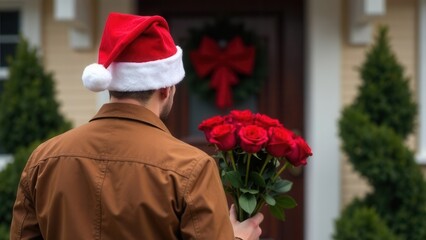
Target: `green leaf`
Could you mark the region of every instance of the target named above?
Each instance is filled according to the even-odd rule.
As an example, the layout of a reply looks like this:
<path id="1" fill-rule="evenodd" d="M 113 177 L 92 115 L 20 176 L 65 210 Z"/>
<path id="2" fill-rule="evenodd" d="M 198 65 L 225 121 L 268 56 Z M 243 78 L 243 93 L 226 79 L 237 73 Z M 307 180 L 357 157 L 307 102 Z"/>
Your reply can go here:
<path id="1" fill-rule="evenodd" d="M 273 216 L 280 220 L 285 220 L 285 215 L 284 210 L 287 209 L 293 208 L 298 205 L 297 204 L 295 200 L 291 197 L 287 195 L 282 195 L 284 196 L 279 196 L 275 198 L 276 204 L 274 205 L 270 205 L 269 208 L 270 211 Z"/>
<path id="2" fill-rule="evenodd" d="M 229 173 L 229 170 L 223 169 L 222 168 L 221 173 L 222 179 L 226 174 L 228 171 Z M 231 169 L 231 171 L 232 171 L 232 170 Z"/>
<path id="3" fill-rule="evenodd" d="M 279 193 L 285 193 L 291 190 L 293 182 L 286 180 L 278 179 L 274 184 L 272 187 L 272 190 Z"/>
<path id="4" fill-rule="evenodd" d="M 286 220 L 285 219 L 285 216 L 284 209 L 280 208 L 280 207 L 276 205 L 274 206 L 269 206 L 269 209 L 272 215 L 276 218 L 282 221 Z"/>
<path id="5" fill-rule="evenodd" d="M 259 190 L 255 189 L 248 189 L 240 188 L 240 191 L 244 193 L 257 194 L 259 193 Z"/>
<path id="6" fill-rule="evenodd" d="M 223 160 L 225 159 L 225 157 L 222 151 L 217 151 L 219 152 L 215 152 L 217 153 L 212 156 L 212 157 L 216 159 Z"/>
<path id="7" fill-rule="evenodd" d="M 250 178 L 252 178 L 252 179 L 255 183 L 257 185 L 261 187 L 265 187 L 266 185 L 264 178 L 258 173 L 256 172 L 251 172 L 250 174 Z"/>
<path id="8" fill-rule="evenodd" d="M 263 174 L 263 176 L 262 174 L 263 178 L 267 180 L 268 179 L 272 178 L 273 174 L 274 176 L 275 171 L 270 169 L 268 166 L 267 169 Z M 275 167 L 272 168 L 275 169 Z"/>
<path id="9" fill-rule="evenodd" d="M 263 197 L 266 203 L 270 206 L 274 206 L 276 204 L 276 200 L 270 195 L 264 195 Z"/>
<path id="10" fill-rule="evenodd" d="M 247 193 L 243 193 L 239 198 L 239 204 L 242 209 L 249 214 L 252 214 L 256 207 L 257 201 L 255 196 L 251 194 Z"/>
<path id="11" fill-rule="evenodd" d="M 226 160 L 219 160 L 219 165 L 220 169 L 225 170 L 229 169 L 228 168 L 228 166 L 226 162 L 224 161 Z"/>
<path id="12" fill-rule="evenodd" d="M 238 188 L 240 188 L 243 184 L 240 173 L 237 171 L 229 171 L 224 173 L 223 180 L 224 178 L 225 182 L 230 183 L 233 187 Z"/>
<path id="13" fill-rule="evenodd" d="M 283 209 L 290 209 L 296 207 L 297 205 L 296 201 L 290 196 L 286 195 L 282 195 L 275 198 L 276 202 L 276 206 L 278 206 Z"/>

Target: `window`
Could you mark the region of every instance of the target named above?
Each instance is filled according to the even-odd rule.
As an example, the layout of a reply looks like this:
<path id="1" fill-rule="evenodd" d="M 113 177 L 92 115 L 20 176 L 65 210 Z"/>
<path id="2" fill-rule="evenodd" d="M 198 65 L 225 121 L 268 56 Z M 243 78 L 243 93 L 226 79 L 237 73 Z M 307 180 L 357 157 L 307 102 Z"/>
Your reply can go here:
<path id="1" fill-rule="evenodd" d="M 21 30 L 20 27 L 20 14 L 19 10 L 0 10 L 0 70 L 1 70 L 0 74 L 0 78 L 4 78 L 7 76 L 3 73 L 8 70 L 7 69 L 8 66 L 7 59 L 9 56 L 14 55 L 17 44 L 19 40 L 19 34 Z"/>
<path id="2" fill-rule="evenodd" d="M 10 9 L 8 10 L 0 10 L 0 94 L 4 88 L 4 82 L 8 75 L 8 58 L 15 54 L 16 47 L 19 41 L 20 27 L 20 10 L 15 10 Z M 0 154 L 4 152 L 0 144 Z"/>

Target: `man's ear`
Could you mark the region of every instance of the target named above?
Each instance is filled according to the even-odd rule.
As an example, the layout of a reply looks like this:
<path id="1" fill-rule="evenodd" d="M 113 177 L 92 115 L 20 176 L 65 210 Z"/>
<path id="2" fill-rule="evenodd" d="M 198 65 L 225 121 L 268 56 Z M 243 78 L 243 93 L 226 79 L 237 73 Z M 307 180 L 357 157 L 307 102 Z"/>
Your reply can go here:
<path id="1" fill-rule="evenodd" d="M 163 88 L 159 89 L 159 94 L 162 99 L 163 99 L 167 98 L 170 94 L 171 88 L 169 87 L 165 88 Z"/>

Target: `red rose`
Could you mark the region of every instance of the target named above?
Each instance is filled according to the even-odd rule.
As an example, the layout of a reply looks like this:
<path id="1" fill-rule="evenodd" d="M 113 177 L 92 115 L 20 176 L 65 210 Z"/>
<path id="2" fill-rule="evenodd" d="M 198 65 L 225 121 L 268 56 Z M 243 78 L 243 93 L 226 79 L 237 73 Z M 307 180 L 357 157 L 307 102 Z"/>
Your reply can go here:
<path id="1" fill-rule="evenodd" d="M 279 122 L 279 120 L 272 118 L 266 115 L 257 113 L 255 116 L 255 121 L 254 119 L 255 125 L 265 128 L 267 130 L 271 127 L 279 127 L 283 125 Z"/>
<path id="2" fill-rule="evenodd" d="M 235 126 L 231 124 L 222 124 L 224 125 L 219 125 L 213 128 L 211 132 L 210 133 L 210 142 L 216 145 L 219 149 L 223 151 L 227 151 L 233 149 L 236 145 Z"/>
<path id="3" fill-rule="evenodd" d="M 207 140 L 208 141 L 210 142 L 210 133 L 214 127 L 223 123 L 224 122 L 224 118 L 221 116 L 215 116 L 208 119 L 202 121 L 198 127 L 198 129 L 204 132 Z"/>
<path id="4" fill-rule="evenodd" d="M 259 151 L 264 145 L 267 142 L 268 138 L 266 130 L 262 128 L 255 125 L 249 125 L 247 126 L 241 127 L 238 134 L 241 140 L 241 148 L 245 151 L 249 153 L 255 153 Z"/>
<path id="5" fill-rule="evenodd" d="M 307 161 L 307 157 L 312 156 L 312 152 L 311 149 L 302 137 L 298 136 L 296 136 L 293 140 L 295 143 L 292 149 L 286 156 L 286 157 L 290 163 L 294 166 L 306 165 Z"/>
<path id="6" fill-rule="evenodd" d="M 292 148 L 295 144 L 293 140 L 293 133 L 289 130 L 283 127 L 270 127 L 268 132 L 269 138 L 269 140 L 266 146 L 266 149 L 270 155 L 277 157 L 282 157 L 286 155 Z"/>
<path id="7" fill-rule="evenodd" d="M 248 125 L 253 124 L 254 118 L 254 114 L 249 110 L 232 110 L 228 116 L 228 120 L 229 122 L 237 125 L 244 126 Z"/>

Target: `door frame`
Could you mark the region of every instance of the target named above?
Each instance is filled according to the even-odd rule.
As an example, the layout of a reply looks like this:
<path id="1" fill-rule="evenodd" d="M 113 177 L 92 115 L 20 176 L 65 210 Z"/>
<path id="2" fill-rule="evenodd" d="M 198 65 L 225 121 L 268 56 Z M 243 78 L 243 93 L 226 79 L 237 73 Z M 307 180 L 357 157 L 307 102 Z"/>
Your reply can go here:
<path id="1" fill-rule="evenodd" d="M 306 0 L 306 57 L 306 82 L 305 99 L 306 105 L 305 112 L 306 140 L 310 145 L 314 154 L 311 158 L 306 170 L 306 180 L 305 197 L 306 201 L 305 230 L 305 240 L 331 239 L 334 231 L 334 223 L 340 212 L 340 153 L 337 123 L 340 115 L 341 103 L 341 83 L 341 46 L 342 42 L 341 23 L 342 4 L 340 0 Z"/>

